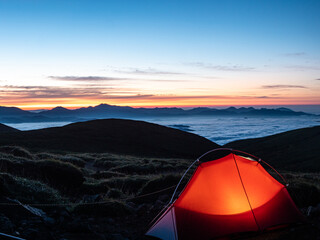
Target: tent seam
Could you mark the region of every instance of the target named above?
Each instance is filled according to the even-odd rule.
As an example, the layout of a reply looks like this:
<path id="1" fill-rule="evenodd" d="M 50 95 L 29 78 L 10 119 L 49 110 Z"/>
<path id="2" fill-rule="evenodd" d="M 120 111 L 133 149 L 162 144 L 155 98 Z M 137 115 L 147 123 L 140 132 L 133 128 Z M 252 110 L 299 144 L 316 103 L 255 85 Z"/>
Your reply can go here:
<path id="1" fill-rule="evenodd" d="M 259 231 L 261 231 L 261 229 L 258 223 L 255 215 L 252 208 L 249 198 L 247 193 L 243 182 L 242 179 L 238 165 L 234 156 L 234 153 L 232 153 L 233 158 L 237 169 L 240 180 L 246 196 L 248 202 L 253 216 L 256 224 L 258 228 Z"/>

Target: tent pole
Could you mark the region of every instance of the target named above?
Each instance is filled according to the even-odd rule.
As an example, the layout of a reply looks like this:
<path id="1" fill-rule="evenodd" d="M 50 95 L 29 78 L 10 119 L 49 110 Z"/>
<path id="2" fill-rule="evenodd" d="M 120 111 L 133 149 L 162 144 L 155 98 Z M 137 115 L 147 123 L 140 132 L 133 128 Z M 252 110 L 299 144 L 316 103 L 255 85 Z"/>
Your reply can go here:
<path id="1" fill-rule="evenodd" d="M 229 148 L 215 148 L 217 149 L 213 149 L 208 151 L 200 156 L 197 160 L 201 161 L 200 160 L 201 158 L 206 155 L 212 152 L 223 150 L 230 151 L 230 152 L 235 151 L 233 149 Z"/>
<path id="2" fill-rule="evenodd" d="M 0 238 L 3 239 L 3 238 L 1 237 L 6 237 L 4 239 L 11 239 L 22 240 L 26 240 L 19 237 L 17 237 L 10 235 L 2 233 L 0 233 Z"/>
<path id="3" fill-rule="evenodd" d="M 199 162 L 199 158 L 195 160 L 188 168 L 184 173 L 182 176 L 175 189 L 168 205 L 172 203 L 174 197 L 178 188 L 186 174 L 196 162 Z"/>
<path id="4" fill-rule="evenodd" d="M 289 184 L 286 180 L 276 169 L 266 162 L 261 159 L 258 160 L 265 164 L 269 167 L 277 174 L 279 174 L 277 175 L 281 177 L 281 178 L 284 182 L 286 187 L 290 186 L 289 185 Z"/>

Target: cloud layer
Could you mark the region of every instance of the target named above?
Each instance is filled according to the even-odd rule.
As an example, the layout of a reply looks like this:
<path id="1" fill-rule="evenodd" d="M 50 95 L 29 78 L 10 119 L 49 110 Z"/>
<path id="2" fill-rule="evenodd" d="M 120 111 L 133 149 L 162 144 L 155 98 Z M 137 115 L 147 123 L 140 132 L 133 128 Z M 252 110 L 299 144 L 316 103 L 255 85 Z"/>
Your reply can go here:
<path id="1" fill-rule="evenodd" d="M 221 95 L 188 95 L 160 94 L 144 94 L 140 93 L 134 89 L 123 89 L 108 87 L 70 87 L 42 86 L 18 86 L 9 85 L 5 86 L 0 86 L 0 100 L 7 100 L 11 99 L 13 100 L 22 101 L 28 99 L 46 99 L 50 100 L 55 99 L 94 99 L 98 100 L 113 99 L 134 99 L 157 100 L 165 100 L 170 101 L 183 100 L 210 99 L 244 99 L 267 98 L 271 98 L 267 96 L 249 96 Z"/>

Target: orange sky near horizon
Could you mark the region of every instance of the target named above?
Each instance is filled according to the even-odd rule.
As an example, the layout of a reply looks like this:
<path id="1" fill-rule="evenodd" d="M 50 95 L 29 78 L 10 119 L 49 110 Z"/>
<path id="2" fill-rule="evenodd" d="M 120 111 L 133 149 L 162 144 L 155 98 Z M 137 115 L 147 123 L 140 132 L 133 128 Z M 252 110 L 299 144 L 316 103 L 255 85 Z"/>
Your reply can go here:
<path id="1" fill-rule="evenodd" d="M 295 78 L 301 79 L 304 73 L 286 74 L 293 77 L 288 81 L 288 76 L 281 80 L 281 74 L 269 73 L 237 71 L 224 75 L 218 78 L 206 78 L 204 73 L 193 74 L 189 72 L 178 74 L 174 73 L 152 72 L 148 71 L 142 75 L 138 73 L 118 73 L 113 69 L 105 76 L 96 76 L 83 73 L 76 76 L 42 76 L 29 81 L 19 81 L 19 79 L 8 82 L 0 87 L 0 106 L 13 106 L 28 110 L 43 109 L 49 109 L 59 106 L 71 108 L 94 106 L 104 103 L 112 105 L 139 107 L 184 107 L 215 106 L 290 105 L 315 105 L 320 104 L 320 81 L 316 81 L 310 77 L 310 80 L 303 83 L 291 80 Z"/>
<path id="2" fill-rule="evenodd" d="M 283 84 L 278 84 L 274 81 L 267 85 L 262 81 L 257 83 L 249 79 L 245 80 L 241 79 L 241 74 L 239 72 L 240 77 L 220 80 L 213 79 L 208 80 L 200 77 L 190 80 L 184 80 L 178 77 L 172 80 L 168 79 L 154 80 L 154 76 L 147 78 L 141 80 L 133 77 L 127 78 L 120 75 L 111 79 L 104 77 L 63 77 L 62 81 L 58 76 L 53 79 L 47 77 L 43 80 L 47 85 L 34 84 L 42 81 L 40 79 L 31 85 L 16 84 L 0 86 L 0 106 L 15 106 L 26 110 L 45 109 L 49 109 L 59 106 L 71 108 L 94 106 L 104 103 L 112 105 L 139 107 L 187 107 L 210 106 L 221 106 L 284 105 L 315 105 L 320 104 L 320 97 L 319 93 L 320 87 L 315 84 L 319 81 L 310 82 L 313 84 L 287 84 L 285 80 Z M 71 82 L 70 78 L 75 78 Z"/>
<path id="3" fill-rule="evenodd" d="M 60 99 L 53 100 L 49 99 L 43 99 L 40 101 L 37 99 L 28 99 L 22 103 L 20 102 L 11 101 L 9 105 L 4 105 L 0 104 L 2 106 L 9 106 L 18 107 L 24 110 L 49 109 L 59 106 L 71 109 L 79 108 L 82 107 L 95 106 L 103 103 L 112 105 L 136 107 L 145 107 L 149 108 L 156 107 L 203 107 L 226 106 L 257 106 L 272 105 L 276 106 L 283 105 L 318 105 L 319 103 L 317 98 L 312 99 L 298 98 L 278 98 L 274 99 L 254 97 L 226 97 L 218 98 L 207 96 L 203 96 L 195 98 L 193 97 L 184 96 L 182 97 L 172 97 L 157 99 L 150 98 L 134 100 L 123 99 L 119 100 L 111 100 L 105 101 L 105 99 L 97 100 L 74 99 L 61 101 Z"/>

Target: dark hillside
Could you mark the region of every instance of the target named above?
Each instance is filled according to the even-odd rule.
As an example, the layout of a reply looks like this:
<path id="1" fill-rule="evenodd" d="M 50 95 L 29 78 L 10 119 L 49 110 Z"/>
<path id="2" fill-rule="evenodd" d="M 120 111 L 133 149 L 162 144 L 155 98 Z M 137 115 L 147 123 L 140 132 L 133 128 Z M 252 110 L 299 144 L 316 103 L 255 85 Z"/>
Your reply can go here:
<path id="1" fill-rule="evenodd" d="M 224 146 L 245 151 L 260 157 L 277 168 L 296 171 L 320 171 L 320 126 L 316 126 L 314 127 L 306 128 L 294 130 L 278 134 L 260 138 L 241 140 L 229 143 Z"/>
<path id="2" fill-rule="evenodd" d="M 17 132 L 20 131 L 16 129 L 0 123 L 0 133 L 7 132 Z"/>
<path id="3" fill-rule="evenodd" d="M 126 120 L 118 119 L 108 119 L 104 120 L 95 120 L 86 122 L 74 123 L 63 127 L 59 127 L 28 131 L 23 131 L 12 133 L 0 133 L 0 145 L 16 145 L 26 147 L 30 149 L 38 151 L 43 150 L 57 151 L 61 152 L 65 151 L 78 152 L 113 152 L 115 153 L 163 157 L 170 156 L 194 158 L 211 149 L 218 147 L 218 145 L 204 138 L 194 134 L 175 129 L 141 121 Z"/>

